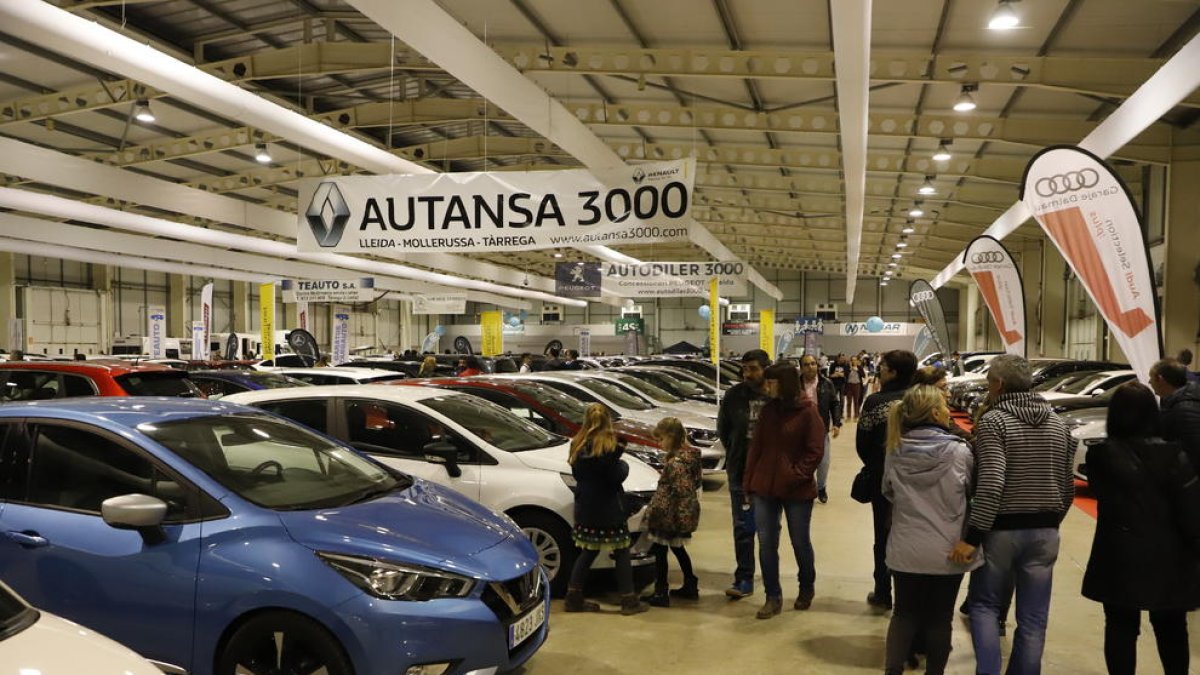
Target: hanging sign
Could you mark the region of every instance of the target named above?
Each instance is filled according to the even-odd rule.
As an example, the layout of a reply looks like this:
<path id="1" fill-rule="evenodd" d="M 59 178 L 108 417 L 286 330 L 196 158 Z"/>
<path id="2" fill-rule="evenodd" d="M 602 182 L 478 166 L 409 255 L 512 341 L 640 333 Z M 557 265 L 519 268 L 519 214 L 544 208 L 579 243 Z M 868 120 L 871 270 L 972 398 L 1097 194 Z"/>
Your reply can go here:
<path id="1" fill-rule="evenodd" d="M 623 317 L 615 320 L 614 331 L 617 335 L 625 334 L 631 332 L 638 335 L 645 333 L 645 326 L 644 319 L 637 317 Z"/>
<path id="2" fill-rule="evenodd" d="M 148 325 L 147 335 L 148 339 L 148 351 L 150 359 L 160 359 L 165 358 L 166 316 L 166 309 L 160 306 L 148 307 L 147 315 Z"/>
<path id="3" fill-rule="evenodd" d="M 951 353 L 951 342 L 943 308 L 935 290 L 927 281 L 918 279 L 912 282 L 909 289 L 910 305 L 915 308 L 931 331 L 935 342 L 941 352 L 947 354 Z"/>
<path id="4" fill-rule="evenodd" d="M 192 342 L 191 358 L 194 360 L 208 360 L 208 347 L 205 341 L 204 336 L 205 330 L 203 321 L 193 321 L 191 326 Z"/>
<path id="5" fill-rule="evenodd" d="M 363 252 L 379 254 L 430 251 L 459 253 L 532 250 L 550 248 L 687 240 L 695 170 L 695 158 L 674 161 L 647 163 L 598 172 L 583 169 L 521 172 L 453 172 L 417 175 L 342 176 L 300 181 L 298 250 L 308 252 Z"/>
<path id="6" fill-rule="evenodd" d="M 966 249 L 963 256 L 963 263 L 977 285 L 1005 346 L 1006 353 L 1024 357 L 1026 348 L 1025 300 L 1021 275 L 1009 251 L 997 240 L 987 235 L 982 235 L 973 240 Z"/>
<path id="7" fill-rule="evenodd" d="M 374 300 L 374 278 L 367 277 L 356 279 L 328 280 L 309 279 L 282 280 L 283 299 L 284 303 L 301 302 L 324 302 L 349 303 L 368 302 Z"/>
<path id="8" fill-rule="evenodd" d="M 933 335 L 927 324 L 921 328 L 914 341 L 914 346 L 913 353 L 919 358 L 924 356 L 931 352 L 934 345 Z"/>
<path id="9" fill-rule="evenodd" d="M 275 314 L 275 283 L 260 284 L 259 301 L 260 306 L 261 352 L 259 357 L 264 360 L 273 360 L 275 356 L 275 341 L 274 336 Z"/>
<path id="10" fill-rule="evenodd" d="M 297 328 L 306 331 L 310 330 L 311 321 L 310 320 L 309 307 L 307 302 L 296 302 Z"/>
<path id="11" fill-rule="evenodd" d="M 775 314 L 774 310 L 769 310 L 765 309 L 760 311 L 759 328 L 759 348 L 766 352 L 773 361 L 776 357 L 774 331 Z"/>
<path id="12" fill-rule="evenodd" d="M 759 324 L 754 322 L 735 322 L 727 321 L 722 324 L 722 334 L 728 336 L 746 336 L 759 334 Z"/>
<path id="13" fill-rule="evenodd" d="M 490 357 L 502 353 L 503 349 L 503 340 L 504 324 L 502 311 L 489 311 L 480 313 L 481 323 L 481 354 L 486 357 Z"/>
<path id="14" fill-rule="evenodd" d="M 711 359 L 714 364 L 719 366 L 720 360 L 720 323 L 719 286 L 719 279 L 715 277 L 709 281 L 709 343 L 711 355 Z"/>
<path id="15" fill-rule="evenodd" d="M 603 289 L 622 297 L 638 298 L 704 296 L 710 281 L 715 276 L 719 281 L 719 294 L 726 296 L 743 296 L 748 294 L 748 289 L 745 264 L 739 261 L 725 262 L 648 262 L 635 264 L 617 263 L 603 263 Z"/>
<path id="16" fill-rule="evenodd" d="M 584 328 L 579 329 L 579 349 L 580 355 L 586 357 L 591 355 L 591 336 L 590 329 Z"/>
<path id="17" fill-rule="evenodd" d="M 201 294 L 201 317 L 200 319 L 203 324 L 203 333 L 202 337 L 203 353 L 199 358 L 204 359 L 208 359 L 211 346 L 211 339 L 213 315 L 213 284 L 210 282 L 203 286 Z"/>
<path id="18" fill-rule="evenodd" d="M 463 294 L 442 294 L 438 295 L 412 295 L 412 314 L 417 315 L 431 315 L 435 314 L 456 315 L 464 314 L 466 310 L 467 296 Z"/>
<path id="19" fill-rule="evenodd" d="M 586 298 L 597 298 L 601 296 L 601 264 L 585 262 L 560 262 L 555 264 L 555 294 L 563 297 Z"/>
<path id="20" fill-rule="evenodd" d="M 331 356 L 331 364 L 336 365 L 349 361 L 349 323 L 350 317 L 348 313 L 342 312 L 335 312 L 334 316 L 333 335 L 333 348 Z"/>
<path id="21" fill-rule="evenodd" d="M 866 322 L 847 322 L 838 324 L 837 334 L 841 336 L 856 337 L 902 336 L 917 335 L 925 324 L 882 321 L 878 323 Z M 817 331 L 804 331 L 807 332 L 814 332 L 823 333 Z"/>
<path id="22" fill-rule="evenodd" d="M 1139 378 L 1147 383 L 1150 368 L 1162 353 L 1155 291 L 1149 258 L 1137 210 L 1125 184 L 1101 159 L 1082 149 L 1070 146 L 1054 146 L 1039 152 L 1026 167 L 1021 193 L 1022 200 L 1064 257 L 1099 310 Z"/>

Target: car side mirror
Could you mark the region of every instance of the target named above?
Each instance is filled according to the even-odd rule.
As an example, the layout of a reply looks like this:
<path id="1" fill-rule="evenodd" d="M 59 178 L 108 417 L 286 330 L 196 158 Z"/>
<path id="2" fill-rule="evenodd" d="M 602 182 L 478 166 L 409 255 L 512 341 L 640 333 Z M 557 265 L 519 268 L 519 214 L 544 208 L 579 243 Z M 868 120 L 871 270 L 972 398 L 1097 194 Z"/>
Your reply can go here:
<path id="1" fill-rule="evenodd" d="M 1102 388 L 1094 390 L 1091 394 L 1093 396 L 1097 396 L 1103 394 L 1106 390 Z"/>
<path id="2" fill-rule="evenodd" d="M 101 505 L 101 514 L 105 523 L 116 529 L 137 530 L 149 544 L 160 543 L 166 537 L 161 526 L 167 515 L 168 505 L 163 500 L 147 495 L 134 493 L 113 497 L 103 501 Z"/>
<path id="3" fill-rule="evenodd" d="M 449 476 L 453 478 L 461 477 L 462 471 L 458 463 L 458 448 L 450 441 L 443 439 L 437 439 L 423 447 L 426 462 L 444 465 Z"/>

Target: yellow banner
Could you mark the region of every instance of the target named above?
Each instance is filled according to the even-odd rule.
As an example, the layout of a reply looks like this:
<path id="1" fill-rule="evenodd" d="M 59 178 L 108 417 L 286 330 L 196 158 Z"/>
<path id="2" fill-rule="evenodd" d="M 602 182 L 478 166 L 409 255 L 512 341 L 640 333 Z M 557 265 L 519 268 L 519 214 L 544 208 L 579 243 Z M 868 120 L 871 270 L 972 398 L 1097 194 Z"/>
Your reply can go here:
<path id="1" fill-rule="evenodd" d="M 503 353 L 503 313 L 499 311 L 489 311 L 480 313 L 482 338 L 481 351 L 482 355 L 488 357 Z"/>
<path id="2" fill-rule="evenodd" d="M 260 302 L 261 348 L 260 358 L 266 360 L 273 360 L 275 356 L 274 330 L 275 320 L 275 283 L 260 284 L 259 294 Z"/>
<path id="3" fill-rule="evenodd" d="M 720 360 L 720 330 L 721 326 L 720 317 L 719 292 L 719 279 L 715 277 L 710 280 L 709 287 L 710 315 L 709 323 L 710 323 L 709 329 L 710 333 L 709 340 L 712 362 L 719 366 Z"/>
<path id="4" fill-rule="evenodd" d="M 768 354 L 773 362 L 776 357 L 774 350 L 774 332 L 775 314 L 774 310 L 765 310 L 760 310 L 759 326 L 760 338 L 760 348 Z"/>

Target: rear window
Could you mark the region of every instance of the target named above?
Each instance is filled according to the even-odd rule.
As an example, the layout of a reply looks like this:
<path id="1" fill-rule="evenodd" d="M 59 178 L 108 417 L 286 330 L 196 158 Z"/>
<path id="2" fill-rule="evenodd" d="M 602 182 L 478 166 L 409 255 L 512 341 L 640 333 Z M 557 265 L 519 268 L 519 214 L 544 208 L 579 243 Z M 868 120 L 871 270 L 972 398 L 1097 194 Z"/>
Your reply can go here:
<path id="1" fill-rule="evenodd" d="M 185 372 L 179 371 L 157 371 L 125 374 L 114 378 L 127 394 L 135 396 L 202 397 L 201 391 L 190 381 Z"/>

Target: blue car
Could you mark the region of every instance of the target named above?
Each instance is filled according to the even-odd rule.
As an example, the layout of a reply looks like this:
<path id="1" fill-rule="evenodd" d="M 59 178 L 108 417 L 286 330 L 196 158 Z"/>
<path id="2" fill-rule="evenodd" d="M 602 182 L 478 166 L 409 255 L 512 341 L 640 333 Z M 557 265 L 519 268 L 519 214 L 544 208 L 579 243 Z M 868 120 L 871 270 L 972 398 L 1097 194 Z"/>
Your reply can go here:
<path id="1" fill-rule="evenodd" d="M 306 382 L 274 372 L 231 369 L 191 371 L 187 377 L 210 399 L 219 399 L 226 395 L 248 391 L 306 386 L 312 386 Z"/>
<path id="2" fill-rule="evenodd" d="M 432 675 L 490 674 L 520 666 L 546 640 L 549 593 L 536 551 L 513 521 L 456 493 L 384 467 L 329 438 L 257 409 L 213 401 L 158 398 L 94 398 L 0 405 L 0 578 L 37 606 L 104 633 L 158 664 L 165 672 L 221 675 L 293 673 Z"/>

